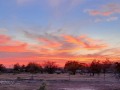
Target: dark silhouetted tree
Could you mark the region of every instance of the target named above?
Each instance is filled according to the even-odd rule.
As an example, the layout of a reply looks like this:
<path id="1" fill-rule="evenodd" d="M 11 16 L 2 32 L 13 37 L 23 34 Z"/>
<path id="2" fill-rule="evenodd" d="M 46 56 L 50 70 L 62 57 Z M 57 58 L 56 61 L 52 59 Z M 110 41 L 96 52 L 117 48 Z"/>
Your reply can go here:
<path id="1" fill-rule="evenodd" d="M 6 67 L 2 64 L 0 64 L 0 73 L 2 73 L 6 71 Z"/>
<path id="2" fill-rule="evenodd" d="M 34 63 L 30 62 L 26 67 L 26 71 L 31 73 L 35 73 L 42 72 L 42 66 L 36 63 Z"/>
<path id="3" fill-rule="evenodd" d="M 104 78 L 105 76 L 105 75 L 112 64 L 109 60 L 110 59 L 106 59 L 103 63 L 102 61 L 102 70 L 104 74 Z"/>
<path id="4" fill-rule="evenodd" d="M 120 63 L 118 62 L 116 62 L 115 65 L 115 72 L 118 74 L 120 74 Z"/>
<path id="5" fill-rule="evenodd" d="M 21 65 L 20 71 L 22 72 L 26 72 L 26 66 L 25 65 Z"/>
<path id="6" fill-rule="evenodd" d="M 74 75 L 76 74 L 76 70 L 80 69 L 81 67 L 80 63 L 76 61 L 69 61 L 65 63 L 64 69 L 68 71 L 70 71 L 68 72 Z"/>
<path id="7" fill-rule="evenodd" d="M 50 74 L 56 73 L 55 72 L 58 68 L 58 67 L 55 62 L 53 62 L 47 61 L 49 62 L 45 62 L 43 66 L 44 66 L 44 71 Z"/>
<path id="8" fill-rule="evenodd" d="M 13 69 L 14 73 L 20 73 L 21 67 L 19 63 L 15 63 L 17 64 L 14 64 Z"/>
<path id="9" fill-rule="evenodd" d="M 101 66 L 100 61 L 94 60 L 93 60 L 90 66 L 90 74 L 91 72 L 94 77 L 94 74 L 98 74 L 99 75 L 101 71 Z"/>
<path id="10" fill-rule="evenodd" d="M 114 65 L 115 73 L 116 78 L 119 80 L 120 78 L 120 63 L 118 62 L 117 61 Z"/>

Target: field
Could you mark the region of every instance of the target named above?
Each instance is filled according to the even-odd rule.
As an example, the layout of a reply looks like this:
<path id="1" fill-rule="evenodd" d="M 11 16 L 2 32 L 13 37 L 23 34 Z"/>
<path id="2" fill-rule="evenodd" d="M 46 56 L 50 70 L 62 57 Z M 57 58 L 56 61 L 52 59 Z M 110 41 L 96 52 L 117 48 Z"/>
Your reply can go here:
<path id="1" fill-rule="evenodd" d="M 47 90 L 120 90 L 120 81 L 115 78 L 113 74 L 107 74 L 105 78 L 104 77 L 103 75 L 97 76 L 99 75 L 94 76 L 94 77 L 87 75 L 81 75 L 79 74 L 75 75 L 71 75 L 70 78 L 68 74 L 33 74 L 35 75 L 27 74 L 15 74 L 17 75 L 9 74 L 1 74 L 0 77 L 0 90 L 38 90 L 43 82 L 47 85 L 46 86 Z"/>

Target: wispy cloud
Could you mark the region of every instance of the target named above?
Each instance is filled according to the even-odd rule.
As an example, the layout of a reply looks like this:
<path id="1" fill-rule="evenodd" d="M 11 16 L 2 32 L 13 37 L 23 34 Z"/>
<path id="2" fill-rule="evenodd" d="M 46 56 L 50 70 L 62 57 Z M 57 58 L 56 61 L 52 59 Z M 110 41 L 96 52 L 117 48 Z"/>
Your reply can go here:
<path id="1" fill-rule="evenodd" d="M 46 34 L 48 35 L 44 34 L 46 35 L 34 35 L 29 33 L 25 33 L 25 35 L 29 38 L 37 40 L 40 44 L 38 44 L 40 45 L 35 47 L 39 47 L 39 52 L 41 48 L 42 52 L 43 50 L 50 53 L 54 55 L 55 54 L 59 54 L 61 53 L 73 55 L 71 54 L 82 49 L 83 50 L 98 50 L 103 49 L 107 47 L 107 45 L 100 40 L 96 40 L 83 35 L 84 36 L 79 36 L 65 35 L 67 34 L 61 35 Z M 34 36 L 36 37 L 33 37 Z"/>
<path id="2" fill-rule="evenodd" d="M 0 28 L 0 34 L 6 32 L 8 30 L 5 28 Z"/>
<path id="3" fill-rule="evenodd" d="M 74 8 L 75 8 L 80 5 L 83 1 L 84 0 L 48 0 L 48 5 L 50 5 L 51 9 L 52 7 L 53 12 L 55 15 L 55 16 L 59 17 L 57 16 L 62 16 L 63 13 L 63 15 L 66 14 L 68 12 L 69 12 Z"/>
<path id="4" fill-rule="evenodd" d="M 87 9 L 83 11 L 87 12 L 90 16 L 94 16 L 95 18 L 95 20 L 93 21 L 98 22 L 109 22 L 118 20 L 119 18 L 118 19 L 118 14 L 120 14 L 120 8 L 119 4 L 115 3 L 112 3 L 104 5 L 101 6 L 97 9 Z"/>
<path id="5" fill-rule="evenodd" d="M 13 41 L 12 37 L 5 35 L 0 35 L 0 52 L 26 52 L 27 50 L 27 44 L 23 42 L 14 40 Z"/>
<path id="6" fill-rule="evenodd" d="M 115 4 L 111 3 L 113 4 L 109 4 L 101 6 L 99 9 L 88 9 L 84 11 L 86 12 L 90 15 L 95 16 L 109 16 L 117 14 L 120 14 L 120 8 L 119 4 Z"/>
<path id="7" fill-rule="evenodd" d="M 62 7 L 63 4 L 65 4 L 70 7 L 75 7 L 80 4 L 82 4 L 80 3 L 84 0 L 43 0 L 45 1 L 39 0 L 17 0 L 15 1 L 19 4 L 25 4 L 33 2 L 41 3 L 45 3 L 43 4 L 47 3 L 49 5 L 54 8 L 55 7 Z"/>
<path id="8" fill-rule="evenodd" d="M 88 15 L 97 16 L 109 16 L 113 14 L 115 12 L 109 11 L 105 11 L 93 10 L 88 10 L 86 11 L 90 14 Z"/>
<path id="9" fill-rule="evenodd" d="M 67 1 L 63 0 L 47 0 L 49 4 L 53 7 L 62 7 L 63 4 L 65 4 L 70 7 L 75 7 L 80 4 L 82 4 L 80 3 L 84 0 L 65 0 Z"/>
<path id="10" fill-rule="evenodd" d="M 111 17 L 105 20 L 109 22 L 111 21 L 115 21 L 119 19 L 118 17 Z"/>
<path id="11" fill-rule="evenodd" d="M 64 36 L 67 41 L 68 42 L 72 43 L 84 49 L 91 49 L 92 50 L 99 49 L 107 47 L 107 45 L 103 44 L 102 43 L 100 40 L 96 40 L 88 37 L 89 36 L 84 36 L 76 37 L 65 35 L 67 36 Z"/>
<path id="12" fill-rule="evenodd" d="M 30 3 L 34 1 L 35 0 L 16 0 L 17 4 L 21 5 L 24 4 Z"/>
<path id="13" fill-rule="evenodd" d="M 73 8 L 75 8 L 81 4 L 84 0 L 16 0 L 17 4 L 21 6 L 24 5 L 30 5 L 34 3 L 40 4 L 39 6 L 41 9 L 42 4 L 41 6 L 42 3 L 44 6 L 42 8 L 44 7 L 44 8 L 48 7 L 46 8 L 50 8 L 49 9 L 52 13 L 54 17 L 60 17 L 69 12 L 73 10 Z"/>
<path id="14" fill-rule="evenodd" d="M 110 16 L 112 17 L 104 18 L 97 18 L 94 20 L 96 23 L 101 22 L 110 22 L 115 21 L 119 19 L 119 17 L 115 16 Z"/>

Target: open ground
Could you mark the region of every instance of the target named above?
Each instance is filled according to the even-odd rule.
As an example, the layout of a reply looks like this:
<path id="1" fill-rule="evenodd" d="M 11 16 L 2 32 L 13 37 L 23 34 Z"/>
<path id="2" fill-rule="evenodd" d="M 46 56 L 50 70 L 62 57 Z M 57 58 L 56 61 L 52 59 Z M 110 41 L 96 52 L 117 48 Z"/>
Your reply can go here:
<path id="1" fill-rule="evenodd" d="M 17 75 L 9 74 L 3 74 L 1 75 L 0 76 L 0 90 L 39 90 L 39 89 L 43 82 L 46 84 L 46 89 L 49 90 L 120 90 L 120 86 L 119 85 L 120 81 L 119 80 L 115 78 L 113 74 L 107 74 L 105 78 L 104 79 L 104 75 L 100 75 L 100 76 L 97 75 L 93 77 L 94 76 L 89 76 L 88 74 L 86 75 L 79 75 L 81 74 L 73 75 L 69 76 L 68 74 L 32 74 L 34 75 L 30 74 L 15 74 Z"/>

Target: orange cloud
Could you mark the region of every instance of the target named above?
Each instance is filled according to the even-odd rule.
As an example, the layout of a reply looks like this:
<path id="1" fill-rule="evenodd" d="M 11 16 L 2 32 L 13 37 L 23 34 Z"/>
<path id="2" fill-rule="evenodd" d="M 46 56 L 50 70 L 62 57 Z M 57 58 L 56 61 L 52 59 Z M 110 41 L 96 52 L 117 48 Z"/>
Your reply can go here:
<path id="1" fill-rule="evenodd" d="M 78 45 L 80 49 L 82 47 L 84 49 L 91 49 L 92 50 L 97 49 L 101 49 L 107 47 L 107 45 L 105 44 L 103 44 L 99 41 L 101 40 L 95 40 L 86 36 L 76 37 L 71 36 L 67 35 L 64 35 L 65 40 L 70 43 L 75 44 L 77 47 Z M 98 42 L 99 42 L 99 43 L 98 44 Z"/>
<path id="2" fill-rule="evenodd" d="M 79 39 L 69 35 L 64 35 L 62 36 L 66 39 L 64 40 L 70 43 L 77 44 L 83 46 L 84 46 L 84 42 Z"/>

